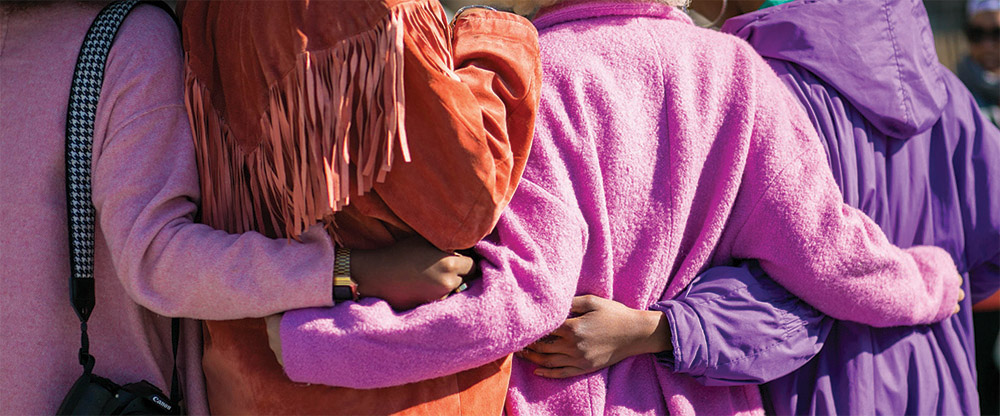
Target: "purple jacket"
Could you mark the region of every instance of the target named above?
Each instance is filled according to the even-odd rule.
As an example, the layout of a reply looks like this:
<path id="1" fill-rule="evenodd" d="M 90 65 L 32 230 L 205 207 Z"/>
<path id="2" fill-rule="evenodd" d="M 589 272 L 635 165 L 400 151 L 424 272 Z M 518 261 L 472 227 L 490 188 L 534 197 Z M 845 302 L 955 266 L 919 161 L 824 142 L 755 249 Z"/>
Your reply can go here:
<path id="1" fill-rule="evenodd" d="M 916 0 L 881 0 L 797 1 L 731 18 L 722 29 L 747 40 L 767 61 L 805 107 L 822 140 L 845 201 L 870 215 L 896 245 L 903 247 L 928 244 L 948 249 L 966 278 L 967 295 L 960 313 L 935 325 L 879 329 L 824 317 L 759 274 L 753 275 L 746 269 L 712 269 L 700 278 L 685 297 L 655 306 L 669 315 L 675 340 L 674 357 L 660 356 L 661 362 L 713 386 L 771 381 L 765 391 L 777 414 L 979 414 L 974 368 L 971 304 L 992 294 L 1000 285 L 1000 132 L 979 114 L 975 101 L 958 79 L 938 63 L 924 6 Z"/>

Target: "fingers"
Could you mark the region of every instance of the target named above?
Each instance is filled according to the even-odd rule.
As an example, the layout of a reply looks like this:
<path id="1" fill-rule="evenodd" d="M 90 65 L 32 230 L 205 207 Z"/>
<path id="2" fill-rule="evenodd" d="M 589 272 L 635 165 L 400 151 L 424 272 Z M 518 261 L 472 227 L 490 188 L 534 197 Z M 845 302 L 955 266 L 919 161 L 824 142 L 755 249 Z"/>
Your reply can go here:
<path id="1" fill-rule="evenodd" d="M 960 312 L 960 303 L 965 299 L 966 295 L 964 289 L 961 289 L 958 295 L 956 307 L 955 308 L 953 314 L 956 314 Z M 964 276 L 963 276 L 960 281 L 960 288 L 964 287 Z"/>
<path id="2" fill-rule="evenodd" d="M 534 371 L 534 374 L 541 377 L 557 379 L 572 377 L 583 374 L 590 373 L 591 371 L 575 367 L 548 368 L 540 367 Z"/>
<path id="3" fill-rule="evenodd" d="M 465 283 L 461 277 L 455 274 L 453 278 L 449 278 L 447 282 L 448 288 L 446 295 L 449 295 L 453 293 L 460 287 Z"/>
<path id="4" fill-rule="evenodd" d="M 449 294 L 463 284 L 464 280 L 461 275 L 468 272 L 474 266 L 474 262 L 469 258 L 461 255 L 454 254 L 444 258 L 439 264 L 439 267 L 434 268 L 432 273 L 434 273 L 433 280 L 435 280 L 446 289 L 445 295 Z"/>
<path id="5" fill-rule="evenodd" d="M 269 346 L 274 354 L 279 364 L 283 366 L 282 351 L 280 337 L 280 324 L 283 314 L 275 314 L 277 315 L 272 315 L 265 318 Z"/>
<path id="6" fill-rule="evenodd" d="M 536 352 L 548 354 L 557 353 L 567 354 L 570 350 L 565 339 L 555 336 L 549 335 L 531 344 L 526 348 Z"/>
<path id="7" fill-rule="evenodd" d="M 278 314 L 272 315 L 265 317 L 266 329 L 269 337 L 280 337 L 280 323 L 283 316 L 283 312 Z"/>
<path id="8" fill-rule="evenodd" d="M 590 312 L 596 309 L 601 298 L 593 295 L 584 295 L 580 296 L 577 296 L 573 298 L 571 309 L 571 313 L 581 315 Z"/>
<path id="9" fill-rule="evenodd" d="M 479 265 L 479 261 L 475 258 L 471 258 L 472 260 L 472 267 L 470 271 L 464 275 L 465 280 L 469 280 L 474 279 L 481 277 L 481 270 Z"/>
<path id="10" fill-rule="evenodd" d="M 965 281 L 965 276 L 964 276 L 960 274 L 959 287 L 963 289 Z M 958 301 L 960 302 L 964 299 L 966 295 L 964 290 L 965 289 L 961 290 L 959 294 Z"/>
<path id="11" fill-rule="evenodd" d="M 574 331 L 573 329 L 574 323 L 577 318 L 569 318 L 562 324 L 557 328 L 550 333 L 550 336 L 566 339 L 573 339 L 574 335 Z"/>
<path id="12" fill-rule="evenodd" d="M 573 358 L 563 354 L 544 354 L 529 350 L 523 350 L 516 354 L 521 358 L 529 361 L 541 367 L 550 368 L 556 368 L 570 366 L 577 364 Z"/>
<path id="13" fill-rule="evenodd" d="M 470 274 L 475 270 L 477 266 L 475 261 L 472 258 L 456 253 L 452 255 L 454 261 L 453 265 L 456 274 L 462 276 Z"/>

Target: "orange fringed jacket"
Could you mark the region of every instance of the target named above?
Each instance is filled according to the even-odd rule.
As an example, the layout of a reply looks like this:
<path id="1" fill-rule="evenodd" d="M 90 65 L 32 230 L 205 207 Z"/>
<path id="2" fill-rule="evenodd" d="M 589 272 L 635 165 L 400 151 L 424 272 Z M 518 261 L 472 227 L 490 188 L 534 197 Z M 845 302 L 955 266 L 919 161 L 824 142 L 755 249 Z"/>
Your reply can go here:
<path id="1" fill-rule="evenodd" d="M 416 232 L 444 251 L 470 247 L 491 231 L 518 184 L 530 147 L 541 79 L 537 33 L 529 21 L 514 15 L 477 9 L 464 14 L 450 27 L 437 0 L 306 1 L 187 1 L 179 6 L 187 61 L 186 96 L 194 134 L 202 187 L 203 222 L 231 232 L 255 230 L 270 236 L 296 237 L 315 222 L 323 222 L 339 244 L 354 248 L 376 248 Z M 212 413 L 303 414 L 334 413 L 500 413 L 510 362 L 502 361 L 451 376 L 372 392 L 288 382 L 269 349 L 263 319 L 247 320 L 206 322 L 204 366 Z"/>
<path id="2" fill-rule="evenodd" d="M 317 221 L 327 221 L 337 240 L 356 248 L 384 245 L 415 231 L 443 250 L 468 248 L 490 232 L 517 185 L 529 152 L 541 78 L 537 34 L 529 22 L 511 14 L 474 9 L 450 28 L 438 2 L 418 0 L 295 1 L 188 1 L 180 7 L 187 64 L 187 97 L 201 168 L 204 222 L 234 232 L 254 230 L 277 236 L 295 236 Z"/>

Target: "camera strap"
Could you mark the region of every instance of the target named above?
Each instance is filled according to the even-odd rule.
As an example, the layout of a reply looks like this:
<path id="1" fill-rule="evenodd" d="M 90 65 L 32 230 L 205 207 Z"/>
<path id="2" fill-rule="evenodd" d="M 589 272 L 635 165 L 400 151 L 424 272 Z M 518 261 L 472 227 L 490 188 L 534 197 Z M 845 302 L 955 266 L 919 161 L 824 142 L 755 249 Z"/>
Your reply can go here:
<path id="1" fill-rule="evenodd" d="M 95 209 L 92 202 L 91 189 L 91 173 L 92 145 L 96 112 L 103 82 L 106 60 L 121 24 L 129 13 L 140 3 L 136 0 L 114 1 L 101 10 L 89 28 L 82 45 L 75 66 L 70 92 L 67 114 L 65 151 L 66 185 L 71 270 L 70 281 L 70 297 L 72 305 L 81 323 L 81 347 L 79 351 L 79 360 L 86 374 L 92 372 L 96 359 L 89 353 L 89 339 L 87 333 L 87 322 L 96 304 L 94 274 L 94 235 Z M 172 376 L 171 399 L 178 403 L 181 399 L 176 360 L 179 341 L 180 319 L 172 318 L 171 337 L 174 363 Z"/>

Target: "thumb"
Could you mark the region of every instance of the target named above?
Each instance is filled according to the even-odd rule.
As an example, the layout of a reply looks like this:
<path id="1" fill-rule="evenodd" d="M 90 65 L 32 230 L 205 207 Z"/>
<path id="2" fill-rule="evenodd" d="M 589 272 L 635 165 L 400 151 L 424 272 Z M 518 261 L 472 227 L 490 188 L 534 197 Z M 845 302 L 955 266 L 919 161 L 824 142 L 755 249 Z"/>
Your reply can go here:
<path id="1" fill-rule="evenodd" d="M 265 317 L 267 336 L 268 334 L 268 343 L 276 358 L 279 364 L 283 366 L 282 352 L 280 336 L 280 325 L 283 315 L 282 313 Z"/>
<path id="2" fill-rule="evenodd" d="M 457 253 L 453 255 L 458 259 L 456 263 L 458 267 L 455 273 L 461 276 L 465 276 L 474 275 L 478 272 L 478 267 L 477 263 L 474 259 Z"/>

